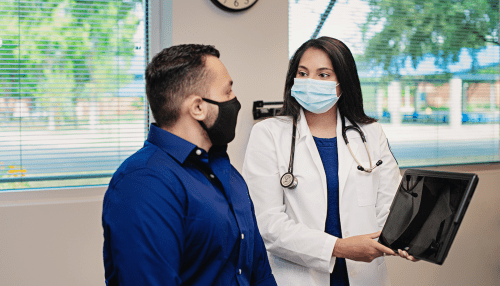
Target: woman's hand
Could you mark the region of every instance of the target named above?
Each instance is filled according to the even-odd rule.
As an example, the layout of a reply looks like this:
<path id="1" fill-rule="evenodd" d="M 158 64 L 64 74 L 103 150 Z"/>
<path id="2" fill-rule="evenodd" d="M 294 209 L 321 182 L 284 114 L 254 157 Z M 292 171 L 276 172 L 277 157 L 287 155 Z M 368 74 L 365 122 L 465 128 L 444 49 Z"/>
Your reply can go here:
<path id="1" fill-rule="evenodd" d="M 392 255 L 397 255 L 394 251 L 387 247 L 375 241 L 374 239 L 380 236 L 381 231 L 375 233 L 363 235 L 355 236 L 343 239 L 340 238 L 336 241 L 332 255 L 336 257 L 349 259 L 357 261 L 370 262 L 376 258 L 385 255 L 383 254 Z"/>
<path id="2" fill-rule="evenodd" d="M 398 250 L 399 256 L 403 258 L 407 258 L 406 259 L 411 261 L 414 262 L 420 261 L 420 260 L 415 258 L 407 253 L 406 251 L 399 249 Z"/>

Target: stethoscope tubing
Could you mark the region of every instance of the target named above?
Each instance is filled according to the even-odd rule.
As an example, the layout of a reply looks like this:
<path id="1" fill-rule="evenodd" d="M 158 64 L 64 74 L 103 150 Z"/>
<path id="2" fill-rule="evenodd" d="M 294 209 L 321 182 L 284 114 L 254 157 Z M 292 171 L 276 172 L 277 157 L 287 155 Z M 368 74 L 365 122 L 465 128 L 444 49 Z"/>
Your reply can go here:
<path id="1" fill-rule="evenodd" d="M 293 123 L 293 127 L 291 145 L 291 154 L 293 154 L 290 158 L 289 166 L 288 171 L 289 173 L 293 173 L 293 169 L 294 157 L 295 149 L 296 131 L 297 127 L 296 125 L 297 123 L 296 118 L 294 118 Z"/>
<path id="2" fill-rule="evenodd" d="M 366 142 L 366 138 L 363 131 L 357 126 L 352 125 L 345 127 L 345 120 L 344 116 L 340 116 L 342 121 L 342 136 L 346 145 L 347 145 L 349 151 L 354 160 L 358 164 L 357 169 L 363 171 L 367 173 L 371 173 L 376 167 L 380 166 L 383 162 L 382 160 L 378 160 L 374 166 L 373 166 L 369 149 Z M 364 168 L 354 155 L 350 146 L 346 133 L 350 129 L 357 131 L 361 137 L 367 153 L 370 165 L 370 168 Z M 282 187 L 292 189 L 296 188 L 298 184 L 298 180 L 293 174 L 294 155 L 295 151 L 295 146 L 297 123 L 297 118 L 296 115 L 293 119 L 293 126 L 291 144 L 291 150 L 288 171 L 281 177 L 280 182 Z"/>
<path id="3" fill-rule="evenodd" d="M 292 189 L 296 188 L 298 184 L 298 180 L 293 174 L 294 155 L 295 151 L 296 130 L 297 128 L 297 117 L 293 117 L 293 127 L 291 145 L 291 152 L 288 170 L 280 179 L 280 183 L 282 187 Z"/>
<path id="4" fill-rule="evenodd" d="M 373 167 L 371 156 L 366 142 L 366 138 L 363 131 L 357 126 L 352 125 L 348 126 L 345 125 L 345 120 L 344 116 L 341 116 L 342 126 L 342 134 L 345 144 L 346 144 L 351 155 L 358 165 L 358 170 L 370 173 L 377 167 L 381 165 L 383 163 L 382 160 L 378 160 L 374 167 Z M 365 147 L 368 156 L 370 167 L 371 168 L 366 168 L 362 166 L 362 165 L 357 159 L 354 155 L 350 146 L 348 138 L 346 134 L 346 132 L 351 129 L 354 130 L 359 133 L 360 136 Z"/>

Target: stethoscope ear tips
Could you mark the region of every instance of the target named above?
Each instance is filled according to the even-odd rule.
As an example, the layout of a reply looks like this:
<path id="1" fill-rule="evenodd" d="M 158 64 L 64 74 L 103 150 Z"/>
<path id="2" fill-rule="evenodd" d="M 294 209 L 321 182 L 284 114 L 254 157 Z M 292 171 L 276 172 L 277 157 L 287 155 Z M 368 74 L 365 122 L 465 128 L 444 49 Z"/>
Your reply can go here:
<path id="1" fill-rule="evenodd" d="M 376 167 L 380 166 L 383 162 L 382 160 L 378 160 L 375 165 L 376 166 L 369 168 L 371 169 L 366 169 L 360 165 L 357 166 L 357 169 L 360 171 L 364 171 L 368 173 L 371 173 Z"/>

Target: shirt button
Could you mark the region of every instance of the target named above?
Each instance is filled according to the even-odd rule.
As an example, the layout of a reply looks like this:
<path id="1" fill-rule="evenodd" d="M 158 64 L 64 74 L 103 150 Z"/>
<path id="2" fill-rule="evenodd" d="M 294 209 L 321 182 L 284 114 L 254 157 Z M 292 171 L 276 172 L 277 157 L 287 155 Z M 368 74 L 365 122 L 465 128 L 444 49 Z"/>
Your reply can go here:
<path id="1" fill-rule="evenodd" d="M 210 178 L 214 179 L 215 178 L 214 174 L 210 174 L 210 176 L 209 174 Z"/>
<path id="2" fill-rule="evenodd" d="M 242 241 L 244 238 L 244 234 L 242 232 L 241 237 Z"/>
<path id="3" fill-rule="evenodd" d="M 242 271 L 243 270 L 239 269 L 238 274 L 241 275 Z"/>
<path id="4" fill-rule="evenodd" d="M 344 234 L 344 238 L 350 237 L 348 236 L 350 235 L 349 231 L 346 231 Z"/>
<path id="5" fill-rule="evenodd" d="M 196 155 L 201 155 L 202 153 L 203 152 L 199 149 L 196 150 Z"/>

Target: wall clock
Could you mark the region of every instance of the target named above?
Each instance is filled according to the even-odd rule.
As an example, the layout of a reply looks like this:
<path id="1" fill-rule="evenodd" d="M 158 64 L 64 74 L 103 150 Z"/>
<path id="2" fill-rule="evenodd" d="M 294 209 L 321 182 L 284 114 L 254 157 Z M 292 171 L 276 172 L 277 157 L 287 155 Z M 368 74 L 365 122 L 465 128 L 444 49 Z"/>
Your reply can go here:
<path id="1" fill-rule="evenodd" d="M 224 10 L 232 12 L 238 12 L 246 10 L 253 6 L 258 0 L 211 0 L 216 6 Z"/>

